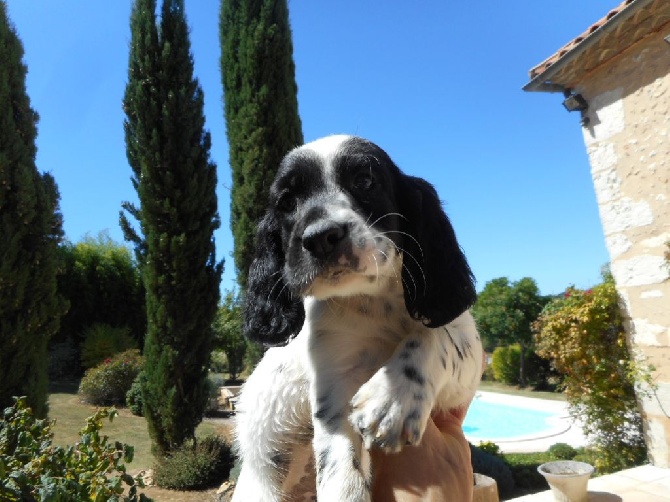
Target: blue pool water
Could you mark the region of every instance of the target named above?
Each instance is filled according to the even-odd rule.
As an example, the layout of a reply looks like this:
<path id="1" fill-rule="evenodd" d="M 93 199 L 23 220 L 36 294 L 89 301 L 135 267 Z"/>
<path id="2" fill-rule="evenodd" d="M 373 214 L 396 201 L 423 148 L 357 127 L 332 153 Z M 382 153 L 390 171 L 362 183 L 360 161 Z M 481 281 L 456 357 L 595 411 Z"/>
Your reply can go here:
<path id="1" fill-rule="evenodd" d="M 472 436 L 483 440 L 506 439 L 521 436 L 539 435 L 552 429 L 547 423 L 548 418 L 555 416 L 555 413 L 517 407 L 490 402 L 475 398 L 470 407 L 463 426 L 466 436 Z"/>

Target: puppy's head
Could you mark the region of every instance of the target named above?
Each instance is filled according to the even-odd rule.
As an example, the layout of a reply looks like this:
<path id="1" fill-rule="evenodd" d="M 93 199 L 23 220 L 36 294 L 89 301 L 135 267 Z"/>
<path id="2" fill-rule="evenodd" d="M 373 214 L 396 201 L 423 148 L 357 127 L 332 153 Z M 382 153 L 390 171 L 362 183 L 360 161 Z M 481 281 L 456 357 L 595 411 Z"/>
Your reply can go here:
<path id="1" fill-rule="evenodd" d="M 245 334 L 252 339 L 269 344 L 281 343 L 300 329 L 304 320 L 302 297 L 313 296 L 318 299 L 340 296 L 384 294 L 393 280 L 403 286 L 406 308 L 412 317 L 431 327 L 447 324 L 475 302 L 475 291 L 472 275 L 433 187 L 424 180 L 404 175 L 381 148 L 366 140 L 349 136 L 331 136 L 297 148 L 285 156 L 270 190 L 268 209 L 258 228 L 255 256 L 249 271 L 245 305 Z"/>

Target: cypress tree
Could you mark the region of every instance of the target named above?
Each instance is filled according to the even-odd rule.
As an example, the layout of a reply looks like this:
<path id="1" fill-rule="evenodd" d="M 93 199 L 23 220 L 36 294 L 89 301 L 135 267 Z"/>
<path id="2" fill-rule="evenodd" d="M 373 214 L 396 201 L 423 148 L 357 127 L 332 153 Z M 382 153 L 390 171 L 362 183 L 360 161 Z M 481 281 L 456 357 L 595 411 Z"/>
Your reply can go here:
<path id="1" fill-rule="evenodd" d="M 253 251 L 256 225 L 266 206 L 268 191 L 282 157 L 291 149 L 304 142 L 298 110 L 292 39 L 286 0 L 222 0 L 220 19 L 221 68 L 232 183 L 230 224 L 234 239 L 234 258 L 238 283 L 244 289 Z"/>
<path id="2" fill-rule="evenodd" d="M 121 214 L 121 223 L 127 239 L 135 242 L 146 292 L 147 332 L 144 349 L 146 382 L 143 387 L 144 412 L 155 448 L 161 453 L 171 451 L 193 436 L 195 428 L 202 418 L 207 400 L 206 376 L 212 338 L 211 326 L 219 299 L 219 285 L 223 263 L 216 263 L 213 233 L 219 226 L 216 193 L 216 167 L 210 160 L 210 134 L 204 130 L 203 94 L 198 82 L 193 76 L 193 65 L 183 0 L 165 0 L 162 5 L 160 25 L 156 25 L 155 0 L 135 0 L 131 16 L 131 40 L 128 81 L 124 99 L 127 156 L 133 171 L 132 182 L 138 193 L 139 207 L 124 202 L 123 208 L 140 223 L 141 235 L 134 231 L 125 215 Z"/>
<path id="3" fill-rule="evenodd" d="M 38 115 L 31 107 L 25 84 L 27 69 L 23 62 L 23 46 L 8 18 L 5 1 L 0 1 L 0 302 L 0 410 L 12 404 L 12 396 L 26 395 L 28 403 L 38 417 L 47 415 L 47 344 L 50 337 L 58 330 L 60 318 L 66 309 L 65 301 L 57 294 L 57 275 L 59 267 L 58 245 L 62 238 L 62 228 L 57 185 L 51 175 L 38 172 L 35 162 Z"/>

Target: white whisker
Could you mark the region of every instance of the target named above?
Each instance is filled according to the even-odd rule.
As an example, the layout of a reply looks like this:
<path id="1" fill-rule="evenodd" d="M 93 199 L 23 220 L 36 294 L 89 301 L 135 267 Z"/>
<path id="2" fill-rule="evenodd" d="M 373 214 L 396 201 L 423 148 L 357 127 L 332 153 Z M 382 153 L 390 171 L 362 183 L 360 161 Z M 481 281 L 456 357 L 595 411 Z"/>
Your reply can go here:
<path id="1" fill-rule="evenodd" d="M 423 281 L 423 293 L 425 296 L 427 289 L 427 283 L 425 274 L 423 268 L 418 260 L 410 253 L 398 245 L 389 238 L 384 235 L 384 233 L 377 234 L 385 239 L 393 245 L 395 249 L 403 254 L 403 261 L 402 266 L 405 271 L 412 281 L 414 288 L 414 300 L 416 300 L 417 287 L 416 282 L 414 278 L 409 269 L 404 262 L 404 258 L 405 256 L 410 258 L 416 263 L 417 267 L 421 273 Z M 403 283 L 406 287 L 408 286 L 403 279 Z"/>
<path id="2" fill-rule="evenodd" d="M 413 240 L 419 249 L 423 258 L 424 254 L 421 246 L 417 239 L 409 233 L 397 230 L 389 230 L 384 232 L 380 232 L 379 235 L 385 236 L 387 234 L 393 233 L 397 233 L 410 238 L 412 240 Z"/>
<path id="3" fill-rule="evenodd" d="M 400 213 L 390 212 L 392 213 L 387 213 L 383 215 L 378 218 L 371 224 L 368 226 L 372 227 L 384 218 L 392 216 L 397 216 L 406 220 L 408 219 L 405 216 Z M 371 214 L 370 217 L 372 216 Z M 369 221 L 369 216 L 368 219 Z"/>
<path id="4" fill-rule="evenodd" d="M 272 294 L 277 285 L 281 283 L 282 279 L 281 275 L 280 276 L 275 282 L 270 290 L 268 294 L 268 299 L 272 299 Z M 281 273 L 281 271 L 276 271 L 278 272 L 273 273 L 270 277 Z M 282 289 L 277 296 L 278 297 L 280 296 L 282 291 L 283 291 L 283 287 Z M 284 287 L 286 286 L 285 284 Z"/>

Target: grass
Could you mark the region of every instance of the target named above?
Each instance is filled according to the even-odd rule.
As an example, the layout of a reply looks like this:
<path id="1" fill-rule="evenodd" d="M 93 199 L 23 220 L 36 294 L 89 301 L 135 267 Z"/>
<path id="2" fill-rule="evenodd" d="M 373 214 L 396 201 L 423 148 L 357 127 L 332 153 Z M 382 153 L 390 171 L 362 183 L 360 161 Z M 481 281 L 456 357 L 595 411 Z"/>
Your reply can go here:
<path id="1" fill-rule="evenodd" d="M 77 394 L 78 382 L 62 382 L 51 384 L 49 399 L 49 418 L 56 421 L 53 431 L 55 444 L 63 446 L 73 444 L 80 440 L 79 431 L 85 426 L 86 418 L 94 414 L 96 407 L 81 402 Z M 127 408 L 118 408 L 119 414 L 110 424 L 109 420 L 103 424 L 102 434 L 108 435 L 111 441 L 117 440 L 133 446 L 135 450 L 134 461 L 127 465 L 129 472 L 134 475 L 140 471 L 151 468 L 154 462 L 154 458 L 151 452 L 151 443 L 145 418 L 132 415 Z M 155 487 L 150 487 L 142 491 L 157 502 L 198 502 L 212 499 L 217 490 L 185 492 L 166 490 Z M 196 430 L 196 435 L 218 434 L 229 438 L 231 430 L 229 424 L 209 421 L 203 421 Z"/>
<path id="2" fill-rule="evenodd" d="M 84 426 L 87 417 L 92 416 L 97 408 L 81 402 L 77 394 L 78 382 L 61 382 L 51 384 L 49 400 L 50 418 L 57 420 L 54 429 L 54 442 L 59 445 L 73 444 L 80 440 L 79 432 Z M 144 418 L 132 415 L 128 409 L 120 408 L 118 416 L 111 422 L 106 422 L 103 427 L 103 433 L 109 436 L 111 440 L 116 440 L 135 446 L 135 457 L 132 463 L 128 465 L 129 472 L 133 474 L 152 467 L 154 460 L 151 450 L 151 443 Z M 530 486 L 519 487 L 518 495 L 533 492 L 532 486 L 537 480 L 537 466 L 549 459 L 547 452 L 541 453 L 515 454 L 504 454 L 505 459 L 515 473 L 515 477 L 526 480 Z M 150 487 L 142 491 L 157 502 L 196 502 L 213 499 L 217 490 L 183 492 L 161 489 L 157 487 Z M 537 398 L 557 400 L 564 400 L 562 393 L 540 392 L 508 386 L 497 382 L 482 381 L 479 390 Z M 230 427 L 210 421 L 205 421 L 197 428 L 197 435 L 204 435 L 212 433 L 230 437 Z"/>
<path id="3" fill-rule="evenodd" d="M 530 388 L 520 388 L 515 386 L 511 386 L 498 382 L 486 380 L 482 380 L 478 388 L 479 390 L 526 397 L 559 401 L 566 401 L 565 396 L 560 392 L 535 391 Z"/>

